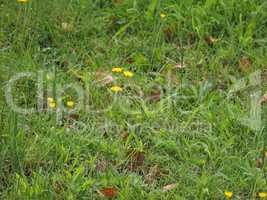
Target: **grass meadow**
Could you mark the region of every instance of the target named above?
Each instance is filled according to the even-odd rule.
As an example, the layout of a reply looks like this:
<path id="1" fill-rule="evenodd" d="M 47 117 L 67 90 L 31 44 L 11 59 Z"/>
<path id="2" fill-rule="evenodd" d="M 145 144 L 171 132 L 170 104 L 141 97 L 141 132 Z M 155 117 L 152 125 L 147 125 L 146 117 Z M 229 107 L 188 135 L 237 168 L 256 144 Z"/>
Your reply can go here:
<path id="1" fill-rule="evenodd" d="M 40 200 L 44 199 L 73 200 L 91 199 L 154 200 L 220 200 L 227 199 L 246 200 L 267 199 L 267 119 L 267 0 L 261 0 L 48 0 L 0 0 L 0 185 L 0 199 L 21 200 Z"/>

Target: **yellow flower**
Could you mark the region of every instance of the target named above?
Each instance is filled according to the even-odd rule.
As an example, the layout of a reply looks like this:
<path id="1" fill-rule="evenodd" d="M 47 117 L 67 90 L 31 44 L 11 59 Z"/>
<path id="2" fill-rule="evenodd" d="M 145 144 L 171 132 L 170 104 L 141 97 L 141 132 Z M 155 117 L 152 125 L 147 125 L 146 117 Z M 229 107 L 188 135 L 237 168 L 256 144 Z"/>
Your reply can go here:
<path id="1" fill-rule="evenodd" d="M 267 150 L 265 153 L 265 157 L 267 158 Z"/>
<path id="2" fill-rule="evenodd" d="M 123 70 L 123 68 L 119 67 L 114 67 L 113 69 L 112 67 L 112 72 L 119 73 L 121 73 Z"/>
<path id="3" fill-rule="evenodd" d="M 259 192 L 258 195 L 260 198 L 266 198 L 267 196 L 267 192 Z"/>
<path id="4" fill-rule="evenodd" d="M 224 193 L 227 198 L 229 199 L 233 196 L 233 192 L 227 191 L 224 192 Z"/>
<path id="5" fill-rule="evenodd" d="M 111 91 L 116 92 L 114 93 L 121 92 L 122 92 L 122 88 L 118 86 L 113 86 L 112 88 L 111 86 Z"/>
<path id="6" fill-rule="evenodd" d="M 133 77 L 133 73 L 130 71 L 125 71 L 124 74 L 124 76 L 129 78 Z"/>
<path id="7" fill-rule="evenodd" d="M 17 0 L 17 2 L 22 3 L 27 3 L 29 1 L 27 0 Z"/>
<path id="8" fill-rule="evenodd" d="M 162 18 L 163 20 L 166 16 L 166 14 L 162 13 L 160 15 L 161 20 Z"/>
<path id="9" fill-rule="evenodd" d="M 52 97 L 48 97 L 47 100 L 48 103 L 50 103 L 54 102 L 54 99 Z"/>
<path id="10" fill-rule="evenodd" d="M 56 106 L 55 100 L 51 97 L 48 97 L 47 100 L 48 107 L 53 108 L 57 107 Z"/>
<path id="11" fill-rule="evenodd" d="M 67 105 L 69 108 L 73 108 L 74 104 L 74 102 L 72 101 L 67 101 Z"/>
<path id="12" fill-rule="evenodd" d="M 54 102 L 49 102 L 48 105 L 50 108 L 55 108 L 56 107 L 56 103 Z"/>

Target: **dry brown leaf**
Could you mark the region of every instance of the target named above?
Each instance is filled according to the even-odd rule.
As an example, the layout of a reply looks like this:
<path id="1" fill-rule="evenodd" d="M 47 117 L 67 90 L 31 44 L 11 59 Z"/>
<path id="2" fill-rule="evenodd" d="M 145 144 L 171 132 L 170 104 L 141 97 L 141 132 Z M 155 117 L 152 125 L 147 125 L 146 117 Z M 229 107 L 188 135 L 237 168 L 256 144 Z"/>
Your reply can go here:
<path id="1" fill-rule="evenodd" d="M 96 166 L 96 171 L 99 172 L 103 172 L 107 169 L 108 165 L 108 163 L 106 161 L 102 160 L 98 162 Z"/>
<path id="2" fill-rule="evenodd" d="M 158 165 L 156 165 L 151 167 L 150 166 L 149 172 L 145 177 L 146 182 L 149 184 L 153 184 L 156 180 L 157 176 L 161 175 L 160 174 L 160 169 Z"/>
<path id="3" fill-rule="evenodd" d="M 166 42 L 167 41 L 168 42 L 172 41 L 172 40 L 174 36 L 174 28 L 171 26 L 169 26 L 163 30 Z"/>
<path id="4" fill-rule="evenodd" d="M 176 63 L 174 67 L 176 69 L 180 69 L 185 68 L 185 65 L 182 63 Z"/>
<path id="5" fill-rule="evenodd" d="M 170 184 L 166 185 L 163 187 L 163 191 L 166 192 L 173 189 L 177 187 L 177 185 L 175 182 L 174 184 Z"/>
<path id="6" fill-rule="evenodd" d="M 98 193 L 102 196 L 109 198 L 113 198 L 117 196 L 118 194 L 118 189 L 111 187 L 107 188 L 104 188 L 100 190 L 97 190 Z"/>
<path id="7" fill-rule="evenodd" d="M 63 189 L 62 183 L 58 181 L 56 181 L 53 183 L 53 188 L 54 190 L 57 194 L 61 193 L 61 192 Z"/>
<path id="8" fill-rule="evenodd" d="M 65 127 L 67 132 L 71 132 L 69 131 L 74 130 L 76 129 L 75 125 L 66 125 Z"/>
<path id="9" fill-rule="evenodd" d="M 134 63 L 134 59 L 131 57 L 130 56 L 127 60 L 127 63 L 130 64 Z"/>
<path id="10" fill-rule="evenodd" d="M 195 42 L 196 38 L 196 37 L 193 32 L 189 32 L 191 33 L 188 33 L 187 38 L 188 36 L 187 42 L 188 40 L 188 44 L 191 45 Z"/>
<path id="11" fill-rule="evenodd" d="M 204 38 L 204 39 L 208 45 L 212 45 L 219 40 L 211 36 L 208 36 Z"/>
<path id="12" fill-rule="evenodd" d="M 267 91 L 263 96 L 261 100 L 260 99 L 260 103 L 267 103 Z"/>
<path id="13" fill-rule="evenodd" d="M 240 61 L 239 62 L 239 68 L 244 72 L 250 71 L 249 70 L 252 64 L 252 60 L 250 58 L 246 57 L 242 57 Z"/>
<path id="14" fill-rule="evenodd" d="M 111 83 L 115 80 L 112 75 L 108 75 L 105 77 L 104 78 L 102 81 L 103 84 L 106 85 Z"/>
<path id="15" fill-rule="evenodd" d="M 129 135 L 130 134 L 126 131 L 124 131 L 121 135 L 122 140 L 126 141 L 128 139 Z"/>
<path id="16" fill-rule="evenodd" d="M 130 162 L 128 166 L 128 169 L 131 171 L 135 171 L 140 167 L 143 165 L 145 158 L 145 153 L 142 151 L 137 151 L 132 153 L 130 154 L 132 154 Z"/>
<path id="17" fill-rule="evenodd" d="M 161 91 L 159 90 L 155 90 L 151 92 L 148 98 L 149 98 L 150 101 L 155 102 L 159 102 L 161 99 Z"/>
<path id="18" fill-rule="evenodd" d="M 102 85 L 106 85 L 110 84 L 115 81 L 115 78 L 110 74 L 106 72 L 100 70 L 96 72 L 95 76 L 96 82 Z"/>
<path id="19" fill-rule="evenodd" d="M 262 158 L 257 158 L 256 161 L 256 166 L 257 168 L 261 168 L 263 164 L 263 162 Z"/>
<path id="20" fill-rule="evenodd" d="M 69 119 L 76 121 L 80 118 L 80 115 L 76 114 L 71 114 L 67 117 L 69 117 Z"/>

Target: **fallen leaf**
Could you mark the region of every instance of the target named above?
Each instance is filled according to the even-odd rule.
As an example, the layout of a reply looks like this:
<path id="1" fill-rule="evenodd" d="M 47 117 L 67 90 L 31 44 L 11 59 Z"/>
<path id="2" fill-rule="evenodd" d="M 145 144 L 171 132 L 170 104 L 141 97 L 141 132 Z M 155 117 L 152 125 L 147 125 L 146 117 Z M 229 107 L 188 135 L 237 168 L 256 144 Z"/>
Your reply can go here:
<path id="1" fill-rule="evenodd" d="M 30 162 L 26 162 L 24 168 L 24 175 L 28 177 L 32 176 L 33 171 L 32 167 L 32 163 Z"/>
<path id="2" fill-rule="evenodd" d="M 54 190 L 57 194 L 61 193 L 61 192 L 63 189 L 62 183 L 58 181 L 56 181 L 53 183 L 53 188 Z"/>
<path id="3" fill-rule="evenodd" d="M 104 195 L 102 196 L 109 198 L 113 198 L 117 196 L 118 194 L 118 189 L 110 187 L 111 188 L 104 188 L 98 191 L 100 192 L 97 192 L 101 194 L 99 195 Z"/>
<path id="4" fill-rule="evenodd" d="M 153 90 L 150 94 L 148 98 L 150 99 L 148 100 L 155 102 L 159 102 L 161 99 L 161 91 L 159 90 Z"/>
<path id="5" fill-rule="evenodd" d="M 171 26 L 168 27 L 163 30 L 165 38 L 165 39 L 167 42 L 171 42 L 174 36 L 174 28 Z"/>
<path id="6" fill-rule="evenodd" d="M 99 172 L 103 172 L 107 169 L 108 165 L 108 163 L 106 161 L 102 160 L 98 162 L 96 166 L 96 171 Z"/>
<path id="7" fill-rule="evenodd" d="M 191 45 L 195 42 L 196 38 L 197 37 L 193 34 L 195 33 L 189 32 L 191 33 L 188 33 L 187 37 L 189 38 L 187 40 L 189 45 Z"/>
<path id="8" fill-rule="evenodd" d="M 219 40 L 211 36 L 208 36 L 204 38 L 204 39 L 208 45 L 212 45 Z"/>
<path id="9" fill-rule="evenodd" d="M 130 57 L 130 58 L 127 59 L 127 63 L 130 64 L 134 63 L 134 59 Z"/>
<path id="10" fill-rule="evenodd" d="M 65 127 L 67 132 L 71 132 L 69 131 L 74 130 L 76 129 L 75 125 L 66 125 Z"/>
<path id="11" fill-rule="evenodd" d="M 106 75 L 106 71 L 105 73 L 104 71 L 100 69 L 101 70 L 97 70 L 95 74 L 95 78 L 98 80 L 102 78 Z"/>
<path id="12" fill-rule="evenodd" d="M 175 64 L 174 68 L 177 69 L 181 69 L 185 67 L 186 66 L 182 63 L 179 63 Z"/>
<path id="13" fill-rule="evenodd" d="M 148 184 L 153 184 L 156 180 L 157 176 L 160 175 L 160 169 L 158 165 L 157 165 L 150 167 L 148 174 L 145 176 L 145 179 Z"/>
<path id="14" fill-rule="evenodd" d="M 115 81 L 115 78 L 110 74 L 106 72 L 100 70 L 96 72 L 95 76 L 96 82 L 102 85 L 106 85 L 110 84 Z"/>
<path id="15" fill-rule="evenodd" d="M 256 166 L 257 168 L 261 168 L 263 164 L 263 162 L 262 158 L 257 158 L 256 161 Z"/>
<path id="16" fill-rule="evenodd" d="M 106 85 L 111 83 L 115 80 L 112 75 L 107 75 L 102 81 L 103 84 Z"/>
<path id="17" fill-rule="evenodd" d="M 246 57 L 242 57 L 240 61 L 239 62 L 239 68 L 244 72 L 250 71 L 249 70 L 252 64 L 252 60 L 250 58 Z"/>
<path id="18" fill-rule="evenodd" d="M 131 171 L 135 171 L 140 167 L 143 165 L 145 158 L 145 153 L 142 151 L 139 151 L 131 153 L 131 158 L 130 162 L 128 166 L 128 169 Z"/>
<path id="19" fill-rule="evenodd" d="M 122 140 L 126 141 L 128 139 L 129 135 L 130 134 L 126 131 L 124 131 L 121 135 Z"/>
<path id="20" fill-rule="evenodd" d="M 177 187 L 177 185 L 175 182 L 174 184 L 170 184 L 166 185 L 163 187 L 163 191 L 166 192 L 173 189 Z"/>
<path id="21" fill-rule="evenodd" d="M 69 119 L 76 121 L 80 118 L 80 115 L 76 114 L 70 114 L 69 117 Z"/>
<path id="22" fill-rule="evenodd" d="M 267 92 L 266 92 L 261 99 L 260 102 L 260 103 L 264 104 L 262 103 L 267 103 Z"/>

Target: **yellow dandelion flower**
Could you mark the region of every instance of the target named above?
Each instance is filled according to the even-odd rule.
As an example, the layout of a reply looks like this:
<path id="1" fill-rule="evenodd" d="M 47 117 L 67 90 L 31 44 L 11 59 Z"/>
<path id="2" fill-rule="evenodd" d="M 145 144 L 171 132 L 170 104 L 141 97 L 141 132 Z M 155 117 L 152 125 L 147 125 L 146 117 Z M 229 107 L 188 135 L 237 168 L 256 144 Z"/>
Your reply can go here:
<path id="1" fill-rule="evenodd" d="M 227 198 L 229 199 L 233 196 L 233 192 L 227 191 L 224 192 L 224 193 Z"/>
<path id="2" fill-rule="evenodd" d="M 123 89 L 121 87 L 117 86 L 113 86 L 112 88 L 111 86 L 111 91 L 116 92 L 114 93 L 122 92 Z"/>
<path id="3" fill-rule="evenodd" d="M 29 1 L 27 0 L 17 0 L 17 2 L 22 3 L 27 3 Z"/>
<path id="4" fill-rule="evenodd" d="M 53 108 L 57 107 L 56 106 L 55 100 L 51 97 L 48 97 L 47 100 L 48 107 Z"/>
<path id="5" fill-rule="evenodd" d="M 55 108 L 56 107 L 56 103 L 54 102 L 49 102 L 48 105 L 50 108 Z"/>
<path id="6" fill-rule="evenodd" d="M 260 198 L 266 198 L 267 196 L 267 192 L 259 192 L 258 195 Z"/>
<path id="7" fill-rule="evenodd" d="M 73 108 L 74 106 L 74 102 L 72 101 L 67 101 L 67 105 L 69 108 Z"/>
<path id="8" fill-rule="evenodd" d="M 166 14 L 162 13 L 160 15 L 161 20 L 162 19 L 166 18 Z"/>
<path id="9" fill-rule="evenodd" d="M 130 71 L 125 71 L 124 74 L 124 76 L 129 78 L 133 77 L 134 74 Z"/>
<path id="10" fill-rule="evenodd" d="M 52 97 L 48 97 L 47 100 L 48 103 L 50 103 L 54 102 L 54 99 Z"/>
<path id="11" fill-rule="evenodd" d="M 265 157 L 267 158 L 267 150 L 265 153 Z"/>
<path id="12" fill-rule="evenodd" d="M 114 67 L 113 69 L 112 67 L 112 72 L 119 73 L 121 73 L 123 70 L 123 68 L 119 67 Z"/>

